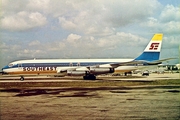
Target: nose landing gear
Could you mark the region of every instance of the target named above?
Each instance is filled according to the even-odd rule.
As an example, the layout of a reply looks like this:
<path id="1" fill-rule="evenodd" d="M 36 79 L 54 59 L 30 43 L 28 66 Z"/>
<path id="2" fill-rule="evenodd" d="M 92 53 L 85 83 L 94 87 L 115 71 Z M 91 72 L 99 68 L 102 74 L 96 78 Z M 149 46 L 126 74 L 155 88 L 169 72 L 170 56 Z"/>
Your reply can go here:
<path id="1" fill-rule="evenodd" d="M 20 81 L 24 81 L 24 77 L 22 75 L 20 78 Z"/>

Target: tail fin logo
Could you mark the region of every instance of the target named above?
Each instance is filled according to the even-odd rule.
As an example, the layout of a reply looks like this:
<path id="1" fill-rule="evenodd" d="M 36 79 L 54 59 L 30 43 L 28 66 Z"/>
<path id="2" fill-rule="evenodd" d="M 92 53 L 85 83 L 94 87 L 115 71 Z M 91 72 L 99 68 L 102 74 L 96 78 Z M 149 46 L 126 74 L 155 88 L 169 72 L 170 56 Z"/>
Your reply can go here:
<path id="1" fill-rule="evenodd" d="M 149 50 L 157 50 L 158 49 L 159 43 L 152 43 L 150 46 Z"/>

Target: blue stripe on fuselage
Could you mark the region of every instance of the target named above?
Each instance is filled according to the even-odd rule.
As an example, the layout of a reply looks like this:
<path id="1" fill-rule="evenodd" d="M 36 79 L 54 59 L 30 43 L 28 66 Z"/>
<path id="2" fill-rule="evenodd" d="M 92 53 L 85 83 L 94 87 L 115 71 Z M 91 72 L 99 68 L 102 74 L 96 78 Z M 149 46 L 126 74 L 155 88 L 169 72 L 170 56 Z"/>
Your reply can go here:
<path id="1" fill-rule="evenodd" d="M 141 55 L 134 59 L 137 60 L 141 60 L 150 61 L 159 60 L 160 52 L 143 52 Z"/>
<path id="2" fill-rule="evenodd" d="M 82 63 L 77 62 L 71 63 L 72 62 L 68 62 L 66 63 L 24 63 L 23 62 L 22 67 L 59 67 L 74 66 L 91 66 L 96 65 L 107 64 L 110 62 L 80 62 Z"/>
<path id="3" fill-rule="evenodd" d="M 61 67 L 76 66 L 93 66 L 97 65 L 108 64 L 109 63 L 110 65 L 110 62 L 76 62 L 70 63 L 72 62 L 67 62 L 65 63 L 27 63 L 17 64 L 12 66 L 8 66 L 8 65 L 2 68 L 3 69 L 15 68 L 20 67 Z"/>

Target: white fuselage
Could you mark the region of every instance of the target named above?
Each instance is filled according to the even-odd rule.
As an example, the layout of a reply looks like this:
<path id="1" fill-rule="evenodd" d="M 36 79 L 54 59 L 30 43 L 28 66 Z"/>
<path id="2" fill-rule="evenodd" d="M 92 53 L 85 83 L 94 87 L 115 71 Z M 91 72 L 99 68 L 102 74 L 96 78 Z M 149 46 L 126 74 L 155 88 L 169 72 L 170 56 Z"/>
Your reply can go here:
<path id="1" fill-rule="evenodd" d="M 93 66 L 97 68 L 108 68 L 110 67 L 109 64 L 114 63 L 119 63 L 132 61 L 134 59 L 36 59 L 32 60 L 21 60 L 13 62 L 6 66 L 2 69 L 4 73 L 13 74 L 35 74 L 56 74 L 61 72 L 59 71 L 64 71 L 69 70 L 74 71 L 72 70 L 86 71 L 87 69 L 87 67 L 93 67 Z M 137 69 L 137 66 L 121 66 L 115 69 L 116 70 L 119 72 L 124 72 L 131 71 Z"/>

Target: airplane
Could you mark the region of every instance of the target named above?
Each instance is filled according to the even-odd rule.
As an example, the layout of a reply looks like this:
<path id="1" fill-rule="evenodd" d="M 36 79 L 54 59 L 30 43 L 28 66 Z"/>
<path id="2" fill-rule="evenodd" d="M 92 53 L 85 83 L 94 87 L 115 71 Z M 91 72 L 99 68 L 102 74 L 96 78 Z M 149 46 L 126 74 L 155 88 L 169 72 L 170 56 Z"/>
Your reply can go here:
<path id="1" fill-rule="evenodd" d="M 117 70 L 122 71 L 131 71 L 139 68 L 135 67 L 139 65 L 144 66 L 157 65 L 161 63 L 164 61 L 169 60 L 169 58 L 165 59 L 159 60 L 160 53 L 162 42 L 163 34 L 161 33 L 156 33 L 158 34 L 154 34 L 154 35 L 149 43 L 141 55 L 140 55 L 134 59 L 41 59 L 21 60 L 15 61 L 10 63 L 4 67 L 2 69 L 2 73 L 11 75 L 15 74 L 20 76 L 20 80 L 24 81 L 24 76 L 27 75 L 39 75 L 48 74 L 48 75 L 52 74 L 56 74 L 64 76 L 83 76 L 84 81 L 85 80 L 95 80 L 97 75 L 109 73 L 114 73 L 116 69 Z"/>

